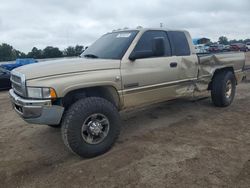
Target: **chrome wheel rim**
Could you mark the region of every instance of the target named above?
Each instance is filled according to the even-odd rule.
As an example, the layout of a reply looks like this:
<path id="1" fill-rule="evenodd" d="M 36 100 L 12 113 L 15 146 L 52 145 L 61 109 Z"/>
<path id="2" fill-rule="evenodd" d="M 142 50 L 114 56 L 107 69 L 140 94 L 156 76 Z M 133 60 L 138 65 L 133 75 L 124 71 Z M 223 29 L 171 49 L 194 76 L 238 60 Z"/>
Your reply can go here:
<path id="1" fill-rule="evenodd" d="M 232 94 L 232 83 L 229 79 L 226 84 L 226 98 L 230 98 Z"/>
<path id="2" fill-rule="evenodd" d="M 107 136 L 110 128 L 110 124 L 108 119 L 105 115 L 98 113 L 94 114 L 93 114 L 88 117 L 87 117 L 82 126 L 81 133 L 83 139 L 86 143 L 91 144 L 97 144 L 103 141 Z"/>

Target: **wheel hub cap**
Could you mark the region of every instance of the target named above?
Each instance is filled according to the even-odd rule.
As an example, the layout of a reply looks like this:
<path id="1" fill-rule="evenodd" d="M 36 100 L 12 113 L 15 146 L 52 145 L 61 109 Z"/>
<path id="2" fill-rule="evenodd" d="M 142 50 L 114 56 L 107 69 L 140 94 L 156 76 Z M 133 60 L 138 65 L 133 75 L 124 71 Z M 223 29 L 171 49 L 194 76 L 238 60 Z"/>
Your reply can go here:
<path id="1" fill-rule="evenodd" d="M 108 119 L 105 115 L 98 113 L 97 114 L 93 114 L 86 118 L 82 126 L 81 133 L 83 139 L 86 143 L 91 144 L 97 144 L 101 142 L 105 139 L 108 134 L 110 126 L 109 120 Z"/>
<path id="2" fill-rule="evenodd" d="M 102 128 L 103 128 L 101 124 L 99 122 L 95 121 L 94 122 L 90 122 L 90 124 L 88 128 L 89 128 L 89 132 L 93 135 L 97 135 L 96 136 L 100 134 L 102 132 Z"/>

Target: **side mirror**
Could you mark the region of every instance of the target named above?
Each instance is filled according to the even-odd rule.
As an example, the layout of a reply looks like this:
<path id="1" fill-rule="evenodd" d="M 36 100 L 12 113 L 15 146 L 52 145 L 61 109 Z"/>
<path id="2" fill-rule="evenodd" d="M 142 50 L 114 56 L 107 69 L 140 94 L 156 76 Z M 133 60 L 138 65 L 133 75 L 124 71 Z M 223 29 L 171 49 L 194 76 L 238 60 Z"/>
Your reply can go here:
<path id="1" fill-rule="evenodd" d="M 153 52 L 151 51 L 134 51 L 130 54 L 129 58 L 131 61 L 135 61 L 137 59 L 145 58 L 152 57 L 153 56 Z"/>
<path id="2" fill-rule="evenodd" d="M 130 54 L 129 58 L 131 61 L 135 61 L 137 59 L 153 57 L 159 57 L 164 56 L 165 52 L 165 45 L 164 38 L 160 37 L 156 37 L 158 38 L 154 38 L 152 42 L 152 50 L 144 51 L 134 51 Z"/>
<path id="3" fill-rule="evenodd" d="M 156 37 L 158 38 L 154 38 L 153 41 L 153 50 L 154 56 L 158 57 L 163 56 L 164 56 L 165 52 L 165 45 L 164 38 L 160 37 Z"/>

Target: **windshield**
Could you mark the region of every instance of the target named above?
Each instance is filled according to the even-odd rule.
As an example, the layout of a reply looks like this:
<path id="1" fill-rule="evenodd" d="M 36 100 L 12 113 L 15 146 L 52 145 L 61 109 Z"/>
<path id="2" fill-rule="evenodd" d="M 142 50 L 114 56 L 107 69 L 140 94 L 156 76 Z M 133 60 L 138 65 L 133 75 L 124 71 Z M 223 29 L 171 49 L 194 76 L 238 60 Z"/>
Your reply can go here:
<path id="1" fill-rule="evenodd" d="M 133 40 L 138 32 L 139 31 L 123 31 L 119 32 L 109 33 L 104 35 L 100 38 L 87 49 L 81 54 L 81 57 L 90 58 L 112 59 L 121 59 L 127 50 Z"/>

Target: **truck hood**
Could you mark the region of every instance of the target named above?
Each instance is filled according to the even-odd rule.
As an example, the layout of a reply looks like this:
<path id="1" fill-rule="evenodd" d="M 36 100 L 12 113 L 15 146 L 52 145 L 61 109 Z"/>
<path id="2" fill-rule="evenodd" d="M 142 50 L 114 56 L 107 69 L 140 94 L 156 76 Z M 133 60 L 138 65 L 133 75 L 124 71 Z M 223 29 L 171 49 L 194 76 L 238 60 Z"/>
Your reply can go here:
<path id="1" fill-rule="evenodd" d="M 120 67 L 120 60 L 111 60 L 83 58 L 73 58 L 71 59 L 64 59 L 41 62 L 34 64 L 27 65 L 14 69 L 15 72 L 19 72 L 25 75 L 26 80 L 44 77 L 46 77 L 63 74 L 67 74 L 79 72 L 94 71 L 100 70 L 115 69 L 119 69 Z"/>

